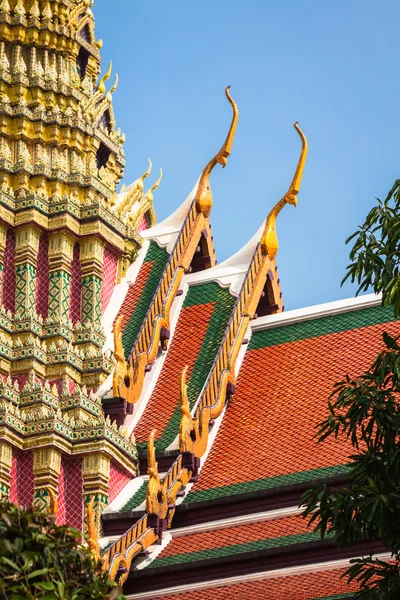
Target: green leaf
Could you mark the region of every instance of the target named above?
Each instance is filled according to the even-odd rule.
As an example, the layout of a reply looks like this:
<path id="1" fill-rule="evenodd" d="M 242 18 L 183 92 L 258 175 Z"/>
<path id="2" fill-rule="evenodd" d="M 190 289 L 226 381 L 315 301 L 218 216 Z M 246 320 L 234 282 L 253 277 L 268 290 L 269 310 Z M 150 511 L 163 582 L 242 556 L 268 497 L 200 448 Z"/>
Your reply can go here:
<path id="1" fill-rule="evenodd" d="M 44 569 L 37 570 L 29 574 L 27 578 L 28 580 L 39 576 L 46 575 L 48 574 L 49 570 L 48 568 L 42 568 Z"/>
<path id="2" fill-rule="evenodd" d="M 4 556 L 2 557 L 0 557 L 0 561 L 7 564 L 19 573 L 22 573 L 21 569 L 18 566 L 18 565 L 6 557 Z"/>
<path id="3" fill-rule="evenodd" d="M 43 589 L 47 591 L 51 591 L 55 590 L 55 586 L 53 583 L 49 582 L 35 582 L 34 585 L 37 588 L 39 588 Z"/>

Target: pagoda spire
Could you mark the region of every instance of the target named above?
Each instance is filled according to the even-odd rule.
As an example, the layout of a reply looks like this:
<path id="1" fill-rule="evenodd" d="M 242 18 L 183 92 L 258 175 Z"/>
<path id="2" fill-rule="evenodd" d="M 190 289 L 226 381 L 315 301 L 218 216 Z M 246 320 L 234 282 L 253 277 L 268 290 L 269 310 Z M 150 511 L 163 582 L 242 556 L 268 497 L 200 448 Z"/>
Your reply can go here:
<path id="1" fill-rule="evenodd" d="M 114 364 L 111 355 L 103 352 L 104 340 L 101 319 L 113 289 L 142 242 L 137 230 L 113 208 L 125 166 L 124 135 L 117 129 L 112 99 L 119 80 L 106 92 L 105 82 L 111 77 L 112 64 L 99 81 L 102 43 L 96 40 L 92 0 L 0 0 L 0 311 L 2 316 L 0 336 L 5 341 L 1 350 L 0 382 L 8 381 L 1 410 L 14 411 L 20 420 L 9 421 L 0 436 L 0 493 L 13 496 L 20 482 L 10 476 L 11 461 L 27 460 L 32 465 L 25 475 L 31 481 L 32 497 L 26 502 L 40 509 L 66 505 L 65 488 L 59 489 L 60 474 L 73 468 L 66 458 L 72 454 L 82 463 L 81 510 L 72 525 L 84 529 L 88 510 L 96 513 L 95 526 L 100 534 L 100 514 L 108 502 L 110 473 L 115 467 L 133 475 L 136 471 L 136 450 L 134 440 L 127 440 L 123 431 L 106 421 L 100 401 L 91 394 L 111 374 Z"/>

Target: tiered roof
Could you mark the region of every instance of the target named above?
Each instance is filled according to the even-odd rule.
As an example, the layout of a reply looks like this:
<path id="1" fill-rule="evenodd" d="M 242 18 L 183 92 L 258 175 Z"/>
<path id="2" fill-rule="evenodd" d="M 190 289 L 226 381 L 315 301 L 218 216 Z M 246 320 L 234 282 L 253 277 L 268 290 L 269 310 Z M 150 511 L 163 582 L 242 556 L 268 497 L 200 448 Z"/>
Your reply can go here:
<path id="1" fill-rule="evenodd" d="M 116 188 L 124 167 L 123 136 L 116 130 L 111 100 L 117 84 L 105 93 L 111 67 L 97 84 L 100 43 L 95 41 L 93 18 L 88 2 L 65 1 L 57 3 L 14 0 L 0 4 L 5 40 L 0 47 L 0 77 L 8 91 L 0 103 L 7 123 L 19 115 L 26 124 L 26 141 L 15 140 L 5 130 L 1 144 L 0 168 L 4 173 L 1 200 L 6 210 L 0 229 L 0 262 L 4 267 L 4 302 L 11 304 L 1 310 L 1 349 L 5 375 L 0 392 L 0 435 L 6 442 L 0 453 L 0 492 L 10 493 L 19 503 L 36 493 L 36 505 L 51 508 L 58 491 L 60 502 L 59 522 L 71 512 L 80 528 L 83 516 L 100 530 L 100 512 L 110 503 L 102 518 L 104 566 L 132 598 L 268 598 L 272 600 L 311 600 L 348 598 L 354 590 L 341 578 L 349 559 L 362 552 L 381 551 L 379 543 L 353 546 L 340 555 L 329 538 L 321 541 L 302 518 L 298 506 L 302 493 L 316 480 L 339 486 L 348 479 L 350 446 L 343 438 L 315 444 L 316 425 L 326 416 L 328 397 L 336 381 L 365 372 L 382 346 L 382 332 L 396 336 L 399 328 L 390 309 L 381 308 L 379 298 L 370 297 L 284 313 L 277 264 L 277 217 L 286 204 L 296 205 L 307 154 L 307 141 L 300 127 L 301 153 L 292 183 L 251 240 L 235 255 L 217 266 L 210 219 L 212 204 L 210 177 L 215 165 L 226 166 L 239 116 L 228 87 L 225 93 L 232 108 L 232 121 L 222 149 L 207 163 L 189 196 L 171 216 L 156 226 L 152 200 L 160 179 L 145 194 L 144 183 L 151 169 L 117 195 Z M 51 130 L 57 139 L 42 140 L 34 154 L 29 119 L 40 120 L 46 129 L 55 122 L 66 131 L 79 131 L 77 144 Z M 59 317 L 27 310 L 47 304 L 34 298 L 35 254 L 39 253 L 37 280 L 44 283 L 50 270 L 59 278 L 44 295 L 52 297 L 47 307 Z M 26 238 L 13 231 L 16 210 L 48 217 L 23 230 Z M 13 39 L 12 29 L 38 31 L 36 39 Z M 46 455 L 49 438 L 41 437 L 40 427 L 49 429 L 54 449 Z M 51 52 L 43 43 L 47 28 L 54 33 Z M 34 434 L 41 443 L 32 455 L 29 437 Z M 101 383 L 95 395 L 80 387 L 87 380 L 91 388 Z M 89 351 L 73 355 L 74 346 L 84 346 Z M 58 40 L 68 40 L 68 57 Z M 54 379 L 54 388 L 36 377 Z M 47 352 L 46 371 L 39 365 Z M 63 247 L 56 245 L 54 233 L 62 239 Z M 25 266 L 14 273 L 14 261 Z M 24 44 L 31 60 L 25 64 Z M 26 92 L 35 89 L 36 101 Z M 40 235 L 49 228 L 50 238 Z"/>
<path id="2" fill-rule="evenodd" d="M 170 594 L 144 593 L 129 597 L 144 600 L 162 598 L 166 600 L 224 600 L 228 598 L 234 600 L 242 600 L 246 598 L 253 600 L 344 600 L 352 597 L 351 590 L 356 590 L 354 585 L 349 586 L 344 577 L 345 567 L 322 570 L 317 567 L 317 571 L 290 575 L 270 573 L 267 577 L 230 584 L 226 582 L 217 584 L 209 588 L 200 585 L 195 589 L 188 591 L 181 590 Z"/>
<path id="3" fill-rule="evenodd" d="M 234 397 L 215 426 L 216 435 L 204 458 L 194 482 L 189 485 L 183 498 L 178 499 L 170 533 L 165 532 L 144 562 L 139 559 L 125 587 L 131 598 L 147 598 L 147 590 L 162 590 L 162 598 L 176 597 L 167 591 L 179 587 L 179 597 L 196 598 L 215 594 L 266 593 L 272 598 L 284 593 L 294 600 L 300 592 L 292 580 L 296 579 L 291 570 L 307 564 L 325 574 L 303 573 L 298 581 L 310 581 L 310 586 L 302 592 L 305 599 L 340 597 L 351 590 L 337 574 L 345 571 L 326 570 L 334 560 L 350 558 L 363 552 L 382 550 L 378 542 L 367 548 L 357 545 L 342 554 L 338 553 L 329 540 L 321 541 L 318 535 L 308 528 L 297 507 L 302 493 L 318 480 L 340 484 L 348 477 L 348 458 L 352 447 L 343 439 L 329 440 L 319 446 L 314 439 L 316 425 L 326 416 L 327 400 L 334 384 L 347 374 L 354 376 L 366 370 L 383 347 L 382 332 L 395 336 L 399 326 L 391 310 L 380 307 L 380 298 L 367 296 L 358 300 L 336 302 L 309 309 L 277 314 L 253 320 L 246 339 Z M 145 508 L 147 482 L 144 476 L 142 484 L 130 496 L 127 490 L 119 513 L 104 515 L 105 530 L 116 539 L 131 518 L 133 522 Z M 173 354 L 174 362 L 168 363 L 168 352 L 149 404 L 157 401 L 161 411 L 163 396 L 155 391 L 162 382 L 163 372 L 184 361 L 178 352 Z M 144 411 L 137 428 L 157 417 L 154 407 L 150 416 Z M 274 578 L 273 570 L 288 568 L 287 576 Z M 173 340 L 178 333 L 181 319 L 186 323 L 185 308 L 182 308 Z M 196 362 L 201 359 L 200 344 L 193 344 Z M 230 585 L 239 574 L 248 580 Z M 208 283 L 188 288 L 200 291 Z M 173 389 L 180 394 L 176 380 Z M 271 570 L 266 580 L 262 574 Z M 165 389 L 170 385 L 166 378 Z"/>

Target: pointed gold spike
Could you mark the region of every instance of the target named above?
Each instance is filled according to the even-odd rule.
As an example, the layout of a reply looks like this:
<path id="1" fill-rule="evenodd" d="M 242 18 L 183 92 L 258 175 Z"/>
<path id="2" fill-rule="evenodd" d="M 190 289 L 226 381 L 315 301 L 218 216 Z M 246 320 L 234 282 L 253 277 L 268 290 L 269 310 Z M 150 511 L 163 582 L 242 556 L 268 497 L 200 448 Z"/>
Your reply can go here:
<path id="1" fill-rule="evenodd" d="M 158 464 L 155 457 L 155 437 L 158 429 L 153 429 L 150 433 L 149 437 L 147 450 L 148 464 L 148 468 L 147 472 L 150 476 L 154 477 L 158 476 Z"/>
<path id="2" fill-rule="evenodd" d="M 143 192 L 144 186 L 144 180 L 149 177 L 152 171 L 152 161 L 148 158 L 149 165 L 148 169 L 144 172 L 142 176 L 137 180 L 136 184 L 135 189 Z"/>
<path id="3" fill-rule="evenodd" d="M 219 151 L 210 161 L 206 166 L 201 175 L 198 188 L 195 199 L 199 212 L 202 212 L 205 217 L 208 217 L 211 211 L 212 205 L 212 197 L 209 180 L 211 172 L 218 163 L 222 165 L 223 169 L 227 164 L 227 159 L 231 152 L 232 145 L 236 130 L 239 115 L 238 108 L 230 93 L 230 85 L 225 89 L 225 93 L 228 100 L 232 107 L 233 112 L 232 121 L 225 142 Z"/>
<path id="4" fill-rule="evenodd" d="M 284 196 L 274 207 L 270 212 L 266 220 L 266 225 L 261 240 L 261 247 L 263 254 L 268 256 L 272 261 L 275 257 L 279 247 L 278 239 L 276 231 L 276 219 L 283 207 L 287 204 L 297 205 L 297 196 L 300 190 L 302 179 L 308 151 L 308 144 L 305 135 L 296 122 L 294 126 L 300 137 L 302 143 L 302 147 L 300 156 L 294 176 L 290 186 L 287 192 Z"/>
<path id="5" fill-rule="evenodd" d="M 153 197 L 153 192 L 158 189 L 163 175 L 162 169 L 160 169 L 160 173 L 159 177 L 155 183 L 147 192 L 145 196 L 146 200 L 150 202 L 153 202 L 154 196 Z"/>
<path id="6" fill-rule="evenodd" d="M 144 181 L 144 179 L 148 178 L 151 173 L 152 169 L 152 163 L 151 159 L 148 159 L 149 166 L 147 170 L 145 172 L 141 177 L 140 180 Z"/>
<path id="7" fill-rule="evenodd" d="M 107 71 L 100 81 L 97 88 L 100 93 L 104 94 L 105 92 L 105 82 L 110 79 L 112 71 L 112 62 L 111 60 Z"/>
<path id="8" fill-rule="evenodd" d="M 117 72 L 115 82 L 113 86 L 109 91 L 106 96 L 107 100 L 111 103 L 112 101 L 112 95 L 117 89 L 119 81 L 119 77 Z"/>
<path id="9" fill-rule="evenodd" d="M 186 447 L 186 437 L 191 428 L 192 424 L 192 419 L 191 415 L 190 406 L 187 393 L 187 382 L 186 384 L 187 376 L 188 366 L 185 366 L 182 372 L 180 382 L 180 403 L 181 419 L 179 431 L 179 443 L 181 451 L 185 451 Z"/>

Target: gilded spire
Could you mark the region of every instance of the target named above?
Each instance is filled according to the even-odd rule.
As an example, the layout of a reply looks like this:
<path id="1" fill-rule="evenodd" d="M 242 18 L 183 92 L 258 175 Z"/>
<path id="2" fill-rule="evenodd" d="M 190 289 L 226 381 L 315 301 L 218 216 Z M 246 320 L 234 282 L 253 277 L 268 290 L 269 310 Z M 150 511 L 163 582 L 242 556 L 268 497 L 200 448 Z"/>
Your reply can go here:
<path id="1" fill-rule="evenodd" d="M 157 180 L 153 186 L 148 190 L 145 196 L 145 199 L 150 202 L 153 202 L 153 192 L 158 189 L 163 175 L 162 169 L 160 169 L 160 174 Z"/>
<path id="2" fill-rule="evenodd" d="M 112 71 L 112 62 L 111 60 L 107 71 L 103 77 L 101 79 L 98 85 L 98 91 L 103 94 L 105 93 L 105 82 L 110 79 Z"/>
<path id="3" fill-rule="evenodd" d="M 225 93 L 228 100 L 232 107 L 233 112 L 232 121 L 225 142 L 219 151 L 209 162 L 203 170 L 196 195 L 196 201 L 199 212 L 203 213 L 205 217 L 208 217 L 210 213 L 212 205 L 212 197 L 209 180 L 212 171 L 218 162 L 224 168 L 227 164 L 227 159 L 230 154 L 238 120 L 238 108 L 230 93 L 230 85 L 225 89 Z"/>
<path id="4" fill-rule="evenodd" d="M 296 122 L 294 126 L 300 137 L 302 143 L 302 147 L 300 156 L 294 176 L 290 186 L 287 192 L 284 196 L 274 207 L 270 212 L 266 220 L 266 224 L 263 235 L 261 239 L 261 246 L 263 254 L 266 254 L 271 260 L 275 258 L 279 245 L 276 230 L 276 219 L 283 207 L 287 204 L 297 205 L 297 194 L 299 193 L 308 151 L 308 144 L 305 135 Z"/>

